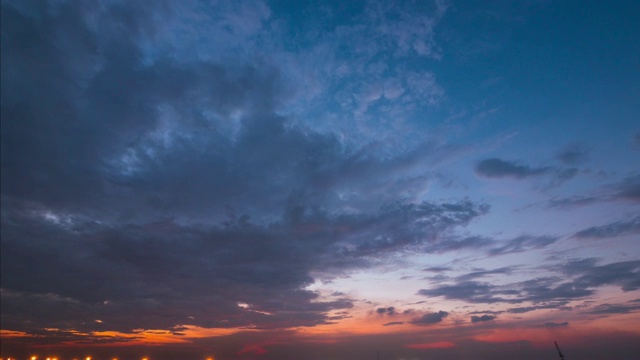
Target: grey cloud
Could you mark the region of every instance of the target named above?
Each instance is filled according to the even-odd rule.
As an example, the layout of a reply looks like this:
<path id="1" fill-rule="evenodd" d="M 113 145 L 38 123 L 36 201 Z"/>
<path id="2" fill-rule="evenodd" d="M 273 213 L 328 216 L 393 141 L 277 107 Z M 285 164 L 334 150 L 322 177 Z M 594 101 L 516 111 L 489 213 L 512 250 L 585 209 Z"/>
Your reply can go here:
<path id="1" fill-rule="evenodd" d="M 554 198 L 548 201 L 548 207 L 552 208 L 556 208 L 569 209 L 575 207 L 584 206 L 599 202 L 603 200 L 602 198 L 591 196 L 573 196 L 575 197 Z"/>
<path id="2" fill-rule="evenodd" d="M 266 225 L 253 223 L 244 217 L 229 220 L 219 226 L 180 224 L 170 220 L 141 224 L 124 223 L 120 226 L 95 224 L 66 226 L 32 211 L 23 211 L 4 218 L 1 229 L 3 242 L 1 278 L 4 287 L 23 295 L 3 299 L 3 308 L 15 306 L 13 313 L 19 325 L 21 316 L 29 315 L 28 307 L 18 305 L 43 300 L 30 294 L 53 294 L 58 297 L 73 299 L 75 305 L 66 307 L 82 309 L 87 319 L 100 318 L 112 329 L 128 330 L 134 327 L 136 322 L 142 321 L 156 328 L 166 328 L 179 323 L 222 327 L 252 324 L 258 327 L 275 328 L 298 325 L 310 326 L 327 322 L 326 312 L 333 309 L 347 309 L 352 306 L 350 300 L 340 299 L 329 302 L 316 302 L 318 295 L 301 289 L 312 282 L 309 272 L 326 272 L 334 269 L 367 266 L 363 257 L 371 258 L 428 240 L 438 232 L 465 221 L 466 215 L 450 223 L 457 207 L 423 204 L 425 212 L 399 212 L 394 219 L 384 207 L 378 214 L 342 215 L 330 216 L 319 211 L 298 211 L 284 215 L 280 221 Z M 53 327 L 65 317 L 66 311 L 55 311 L 49 316 L 40 316 L 39 325 Z M 412 231 L 398 238 L 385 221 Z M 369 237 L 370 230 L 385 238 L 380 244 Z M 171 315 L 159 318 L 153 314 L 171 308 Z M 251 305 L 249 312 L 236 306 L 240 301 Z M 446 215 L 444 223 L 425 224 Z M 237 314 L 232 321 L 220 322 L 222 317 Z M 413 221 L 421 221 L 420 226 L 412 229 Z M 394 308 L 384 308 L 392 316 Z M 97 326 L 85 321 L 86 326 Z M 382 223 L 379 228 L 372 223 Z"/>
<path id="3" fill-rule="evenodd" d="M 443 253 L 460 250 L 469 249 L 477 249 L 486 247 L 493 243 L 493 240 L 485 237 L 477 236 L 469 236 L 462 238 L 450 237 L 442 238 L 437 242 L 429 244 L 425 250 L 426 252 L 433 253 Z M 480 210 L 485 212 L 486 210 Z"/>
<path id="4" fill-rule="evenodd" d="M 461 300 L 473 303 L 483 303 L 487 304 L 498 303 L 520 304 L 533 301 L 534 305 L 512 308 L 506 311 L 513 313 L 520 313 L 549 308 L 559 308 L 567 304 L 571 299 L 580 299 L 593 295 L 598 287 L 609 285 L 616 285 L 626 292 L 640 289 L 640 280 L 636 274 L 640 269 L 640 261 L 629 261 L 598 265 L 596 259 L 578 259 L 550 268 L 564 275 L 565 281 L 558 277 L 545 277 L 501 285 L 495 285 L 488 282 L 470 281 L 463 277 L 454 283 L 441 285 L 428 289 L 420 289 L 417 294 L 429 297 L 443 297 L 447 299 Z"/>
<path id="5" fill-rule="evenodd" d="M 631 175 L 624 179 L 619 183 L 615 185 L 615 192 L 613 195 L 614 198 L 634 202 L 640 202 L 640 175 Z"/>
<path id="6" fill-rule="evenodd" d="M 375 143 L 346 146 L 333 132 L 320 132 L 279 114 L 296 89 L 275 59 L 225 52 L 233 59 L 212 56 L 175 58 L 183 32 L 167 34 L 164 22 L 185 11 L 178 2 L 149 7 L 142 3 L 63 3 L 53 6 L 38 2 L 29 11 L 21 11 L 8 2 L 2 2 L 2 125 L 2 173 L 1 273 L 3 326 L 31 332 L 46 327 L 131 331 L 143 324 L 147 328 L 170 329 L 178 323 L 211 327 L 254 326 L 265 329 L 330 323 L 329 311 L 350 309 L 352 302 L 344 297 L 318 303 L 319 294 L 303 289 L 313 281 L 310 273 L 321 273 L 329 277 L 346 270 L 369 266 L 392 252 L 415 248 L 442 252 L 472 244 L 441 244 L 442 235 L 488 212 L 488 206 L 466 200 L 441 203 L 407 201 L 414 189 L 421 189 L 429 179 L 428 172 L 415 170 L 426 161 L 436 161 L 451 151 L 429 142 L 399 155 L 379 157 Z M 268 18 L 262 11 L 241 27 L 221 26 L 222 40 L 242 46 Z M 149 54 L 149 40 L 161 42 L 158 54 Z M 419 79 L 439 89 L 427 75 Z"/>
<path id="7" fill-rule="evenodd" d="M 493 315 L 483 315 L 481 316 L 473 316 L 471 317 L 471 321 L 472 323 L 483 322 L 491 321 L 495 319 L 497 317 Z"/>
<path id="8" fill-rule="evenodd" d="M 430 289 L 422 289 L 417 293 L 424 296 L 433 297 L 443 296 L 448 299 L 456 299 L 463 300 L 474 303 L 488 303 L 509 302 L 513 301 L 502 297 L 496 297 L 494 295 L 503 293 L 496 287 L 487 283 L 482 283 L 471 281 L 464 281 L 449 285 L 443 285 Z"/>
<path id="9" fill-rule="evenodd" d="M 554 243 L 560 239 L 558 237 L 544 236 L 533 236 L 523 235 L 510 240 L 503 245 L 489 250 L 489 255 L 500 255 L 512 253 L 515 253 L 542 248 Z"/>
<path id="10" fill-rule="evenodd" d="M 473 315 L 482 314 L 495 315 L 499 315 L 505 312 L 503 311 L 496 311 L 490 310 L 486 310 L 484 311 L 473 311 L 468 313 L 468 314 Z"/>
<path id="11" fill-rule="evenodd" d="M 601 304 L 596 306 L 585 312 L 585 313 L 590 314 L 624 314 L 636 312 L 640 311 L 640 305 L 613 304 L 604 303 L 606 304 Z"/>
<path id="12" fill-rule="evenodd" d="M 521 179 L 545 176 L 549 176 L 549 180 L 548 187 L 556 186 L 574 177 L 578 171 L 576 168 L 561 168 L 548 166 L 542 167 L 533 167 L 521 164 L 517 162 L 504 160 L 496 158 L 490 158 L 478 162 L 475 167 L 475 172 L 479 175 L 488 178 L 508 178 Z"/>
<path id="13" fill-rule="evenodd" d="M 569 322 L 563 322 L 559 323 L 555 322 L 548 322 L 543 325 L 543 326 L 549 328 L 567 327 L 569 324 Z"/>
<path id="14" fill-rule="evenodd" d="M 391 306 L 391 307 L 384 308 L 380 308 L 376 309 L 376 312 L 381 315 L 386 314 L 390 316 L 392 316 L 396 314 L 395 307 Z"/>
<path id="15" fill-rule="evenodd" d="M 569 302 L 563 301 L 559 302 L 556 302 L 532 306 L 516 307 L 507 309 L 506 312 L 511 313 L 518 314 L 525 313 L 537 310 L 544 309 L 558 309 L 567 304 Z"/>
<path id="16" fill-rule="evenodd" d="M 499 274 L 498 275 L 510 274 L 514 271 L 514 267 L 505 267 L 491 270 L 480 270 L 469 273 L 456 277 L 456 281 L 467 281 L 476 279 L 482 277 Z"/>
<path id="17" fill-rule="evenodd" d="M 436 324 L 443 321 L 443 319 L 447 317 L 449 313 L 445 311 L 437 311 L 439 312 L 425 314 L 420 317 L 415 319 L 411 321 L 412 324 L 419 325 L 431 325 Z"/>
<path id="18" fill-rule="evenodd" d="M 514 178 L 520 179 L 528 177 L 543 175 L 552 171 L 550 167 L 533 168 L 526 165 L 522 165 L 518 163 L 495 158 L 491 158 L 480 161 L 476 166 L 475 171 L 480 175 L 491 178 L 513 177 Z"/>
<path id="19" fill-rule="evenodd" d="M 557 269 L 567 274 L 579 275 L 573 281 L 574 286 L 582 288 L 595 287 L 606 285 L 619 285 L 623 291 L 632 291 L 640 289 L 640 278 L 638 278 L 637 273 L 640 269 L 640 260 L 637 260 L 598 265 L 595 259 L 581 259 L 568 262 Z"/>
<path id="20" fill-rule="evenodd" d="M 588 159 L 589 155 L 590 149 L 586 144 L 580 143 L 574 143 L 566 146 L 556 153 L 556 158 L 563 163 L 569 165 L 574 165 L 579 164 L 584 162 Z"/>
<path id="21" fill-rule="evenodd" d="M 405 323 L 403 322 L 389 322 L 382 325 L 383 326 L 391 326 L 402 325 Z"/>
<path id="22" fill-rule="evenodd" d="M 640 265 L 638 261 L 621 262 L 597 266 L 594 259 L 584 259 L 561 265 L 555 270 L 574 277 L 564 282 L 560 282 L 560 278 L 554 277 L 539 278 L 502 285 L 494 285 L 488 282 L 468 281 L 459 281 L 452 284 L 440 285 L 430 289 L 420 289 L 417 294 L 430 297 L 437 297 L 442 296 L 447 299 L 462 300 L 473 303 L 503 303 L 520 304 L 526 302 L 533 302 L 538 305 L 513 308 L 507 311 L 518 313 L 547 308 L 556 308 L 566 305 L 567 301 L 592 296 L 595 292 L 595 288 L 606 285 L 619 285 L 623 291 L 632 291 L 640 288 L 640 281 L 635 274 Z"/>
<path id="23" fill-rule="evenodd" d="M 423 271 L 429 272 L 442 273 L 440 272 L 450 271 L 451 269 L 450 267 L 444 266 L 431 266 L 433 267 L 428 267 L 423 269 Z"/>
<path id="24" fill-rule="evenodd" d="M 618 221 L 599 226 L 595 226 L 576 232 L 573 236 L 580 239 L 602 239 L 640 233 L 640 217 L 637 217 L 629 221 Z"/>
<path id="25" fill-rule="evenodd" d="M 568 197 L 553 198 L 547 202 L 547 206 L 551 208 L 556 208 L 567 209 L 604 202 L 618 201 L 620 200 L 625 201 L 636 202 L 640 201 L 640 175 L 632 174 L 615 183 L 604 186 L 595 191 L 596 195 L 579 195 Z"/>

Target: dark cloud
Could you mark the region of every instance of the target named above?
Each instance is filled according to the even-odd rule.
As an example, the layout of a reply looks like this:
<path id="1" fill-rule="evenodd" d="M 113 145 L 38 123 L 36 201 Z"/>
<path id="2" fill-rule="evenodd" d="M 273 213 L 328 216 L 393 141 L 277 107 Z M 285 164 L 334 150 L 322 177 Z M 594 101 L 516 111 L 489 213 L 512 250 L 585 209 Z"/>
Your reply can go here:
<path id="1" fill-rule="evenodd" d="M 640 233 L 640 217 L 637 217 L 629 221 L 618 221 L 603 225 L 590 227 L 575 233 L 573 236 L 580 239 L 602 239 Z"/>
<path id="2" fill-rule="evenodd" d="M 412 324 L 419 325 L 431 325 L 436 324 L 443 321 L 443 319 L 447 317 L 449 313 L 445 311 L 437 311 L 439 312 L 425 314 L 420 317 L 415 319 L 411 321 Z"/>
<path id="3" fill-rule="evenodd" d="M 568 262 L 558 269 L 568 275 L 577 275 L 573 281 L 574 287 L 585 288 L 592 288 L 607 285 L 619 285 L 623 291 L 632 291 L 640 289 L 640 278 L 638 278 L 637 273 L 640 269 L 640 260 L 629 261 L 598 265 L 596 259 L 581 259 Z"/>
<path id="4" fill-rule="evenodd" d="M 428 272 L 432 272 L 439 273 L 452 270 L 450 267 L 444 266 L 431 266 L 433 267 L 428 267 L 423 269 L 423 271 Z"/>
<path id="5" fill-rule="evenodd" d="M 2 238 L 1 265 L 3 327 L 27 331 L 46 328 L 131 331 L 138 328 L 171 329 L 178 324 L 223 328 L 249 326 L 267 329 L 324 324 L 337 320 L 327 313 L 352 308 L 352 302 L 336 292 L 332 301 L 319 301 L 319 294 L 304 289 L 313 282 L 312 273 L 328 277 L 379 262 L 392 252 L 413 249 L 438 252 L 476 246 L 474 242 L 447 242 L 442 235 L 488 212 L 488 206 L 467 200 L 440 203 L 411 201 L 411 194 L 429 181 L 429 174 L 417 167 L 447 151 L 430 142 L 393 156 L 375 153 L 376 143 L 348 147 L 331 132 L 319 132 L 278 114 L 297 86 L 281 73 L 280 66 L 259 55 L 226 59 L 176 58 L 174 52 L 149 54 L 148 41 L 164 41 L 165 23 L 177 13 L 170 3 L 147 8 L 143 3 L 102 5 L 74 2 L 51 5 L 40 1 L 25 7 L 2 2 L 2 120 L 1 143 Z M 219 29 L 230 43 L 245 44 L 233 24 Z"/>
<path id="6" fill-rule="evenodd" d="M 503 245 L 489 250 L 489 255 L 501 255 L 505 254 L 522 252 L 542 248 L 554 243 L 560 239 L 558 237 L 544 236 L 535 236 L 523 235 L 510 240 Z"/>
<path id="7" fill-rule="evenodd" d="M 485 311 L 475 311 L 469 312 L 470 315 L 485 314 L 495 315 L 499 315 L 505 312 L 506 311 L 483 310 Z"/>
<path id="8" fill-rule="evenodd" d="M 624 314 L 636 312 L 640 311 L 640 305 L 615 304 L 610 304 L 606 303 L 595 306 L 584 313 L 593 314 L 606 314 L 604 315 L 613 314 Z"/>
<path id="9" fill-rule="evenodd" d="M 483 315 L 481 316 L 473 316 L 471 317 L 471 321 L 472 323 L 483 322 L 491 321 L 495 319 L 497 317 L 493 315 Z"/>
<path id="10" fill-rule="evenodd" d="M 496 158 L 491 158 L 483 160 L 476 164 L 475 171 L 478 175 L 488 178 L 509 178 L 520 179 L 547 176 L 549 181 L 546 187 L 551 187 L 556 186 L 574 177 L 579 171 L 575 168 L 560 168 L 548 166 L 542 167 L 532 167 L 518 163 L 519 162 L 508 161 Z"/>
<path id="11" fill-rule="evenodd" d="M 640 289 L 640 278 L 636 275 L 640 268 L 640 261 L 629 261 L 598 265 L 596 259 L 579 259 L 557 266 L 554 270 L 563 274 L 563 277 L 544 277 L 501 285 L 495 285 L 488 282 L 468 281 L 469 277 L 460 276 L 455 283 L 439 285 L 432 288 L 419 290 L 418 294 L 429 297 L 442 297 L 446 299 L 461 300 L 472 303 L 483 303 L 487 304 L 498 303 L 519 304 L 530 302 L 535 304 L 508 309 L 507 311 L 513 313 L 522 313 L 540 309 L 559 308 L 567 304 L 570 300 L 583 298 L 593 295 L 598 287 L 609 285 L 617 285 L 625 292 Z"/>
<path id="12" fill-rule="evenodd" d="M 560 309 L 564 305 L 568 303 L 567 301 L 563 301 L 559 302 L 556 302 L 531 306 L 517 307 L 510 308 L 505 311 L 511 313 L 518 314 L 525 313 L 542 309 Z"/>
<path id="13" fill-rule="evenodd" d="M 553 208 L 569 209 L 571 208 L 593 204 L 604 200 L 598 197 L 590 196 L 572 196 L 574 197 L 554 198 L 548 201 L 548 207 Z"/>
<path id="14" fill-rule="evenodd" d="M 556 158 L 563 163 L 567 165 L 576 165 L 584 162 L 588 159 L 589 155 L 590 149 L 586 144 L 580 143 L 574 143 L 566 146 L 556 153 Z"/>
<path id="15" fill-rule="evenodd" d="M 500 268 L 491 270 L 481 270 L 475 271 L 456 277 L 456 281 L 467 281 L 472 280 L 483 277 L 493 275 L 507 275 L 512 273 L 515 267 L 504 267 Z"/>
<path id="16" fill-rule="evenodd" d="M 509 302 L 513 301 L 502 297 L 493 296 L 505 293 L 489 283 L 483 283 L 472 281 L 464 281 L 449 285 L 443 285 L 430 289 L 423 289 L 419 290 L 418 294 L 430 297 L 435 297 L 442 296 L 448 299 L 458 299 L 467 301 L 473 303 L 486 303 Z M 506 293 L 510 294 L 512 293 L 509 289 Z"/>
<path id="17" fill-rule="evenodd" d="M 382 325 L 383 326 L 389 326 L 402 325 L 405 323 L 403 322 L 389 322 Z"/>
<path id="18" fill-rule="evenodd" d="M 534 176 L 538 176 L 546 174 L 553 170 L 551 167 L 534 168 L 514 162 L 502 160 L 497 158 L 491 158 L 480 161 L 476 166 L 475 170 L 477 174 L 491 178 L 513 177 L 514 178 L 521 179 Z"/>
<path id="19" fill-rule="evenodd" d="M 548 328 L 552 328 L 567 327 L 569 324 L 569 322 L 559 322 L 561 323 L 553 322 L 548 322 L 543 325 L 543 326 Z"/>
<path id="20" fill-rule="evenodd" d="M 632 175 L 622 180 L 622 181 L 615 185 L 613 197 L 616 199 L 619 199 L 634 202 L 640 202 L 640 175 Z"/>
<path id="21" fill-rule="evenodd" d="M 389 209 L 370 216 L 363 214 L 357 217 L 300 211 L 268 226 L 255 224 L 242 217 L 227 221 L 222 226 L 182 225 L 172 221 L 162 221 L 145 224 L 125 224 L 121 226 L 66 222 L 31 211 L 4 218 L 2 226 L 2 287 L 18 294 L 3 300 L 3 308 L 9 309 L 16 318 L 30 315 L 29 307 L 48 308 L 43 304 L 35 305 L 30 302 L 48 302 L 78 313 L 86 313 L 86 319 L 103 318 L 105 324 L 123 330 L 133 328 L 135 323 L 144 320 L 151 326 L 166 328 L 179 323 L 206 326 L 242 326 L 250 323 L 267 327 L 280 327 L 298 324 L 312 325 L 326 322 L 325 314 L 328 310 L 352 307 L 350 301 L 314 302 L 318 295 L 301 289 L 312 282 L 309 272 L 325 272 L 330 269 L 366 266 L 365 256 L 371 257 L 429 240 L 432 235 L 423 223 L 412 229 L 410 212 L 398 212 L 396 217 L 389 216 Z M 52 327 L 67 316 L 65 311 L 52 311 L 38 319 L 42 326 Z M 410 230 L 398 239 L 385 220 Z M 29 294 L 53 294 L 53 299 L 70 299 L 68 304 Z M 385 238 L 379 242 L 368 236 L 370 230 Z M 155 312 L 170 310 L 171 316 L 157 318 Z M 234 321 L 218 322 L 225 316 L 236 314 Z M 249 310 L 243 310 L 236 305 L 240 302 L 250 304 Z M 451 214 L 449 206 L 445 206 L 443 214 Z M 428 211 L 429 216 L 440 216 Z"/>
<path id="22" fill-rule="evenodd" d="M 395 307 L 391 306 L 392 307 L 382 308 L 377 308 L 376 311 L 377 313 L 382 315 L 386 314 L 387 315 L 392 316 L 396 314 L 396 310 Z"/>
<path id="23" fill-rule="evenodd" d="M 448 237 L 442 238 L 437 242 L 429 244 L 425 249 L 426 252 L 433 253 L 443 253 L 460 250 L 473 250 L 486 247 L 493 243 L 493 240 L 489 238 L 480 236 L 470 236 L 461 238 L 453 237 Z M 486 211 L 486 209 L 479 209 L 482 211 Z"/>

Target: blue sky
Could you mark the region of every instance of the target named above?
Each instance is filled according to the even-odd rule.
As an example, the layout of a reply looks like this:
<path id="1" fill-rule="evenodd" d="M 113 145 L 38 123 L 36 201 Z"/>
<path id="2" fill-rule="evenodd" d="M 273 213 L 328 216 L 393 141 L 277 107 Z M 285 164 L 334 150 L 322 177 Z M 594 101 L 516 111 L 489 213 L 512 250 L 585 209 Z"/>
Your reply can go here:
<path id="1" fill-rule="evenodd" d="M 372 358 L 371 344 L 376 344 L 383 359 L 554 357 L 553 340 L 559 341 L 568 356 L 597 359 L 615 350 L 618 359 L 632 359 L 639 340 L 640 238 L 640 8 L 635 1 L 433 1 L 415 2 L 171 1 L 37 2 L 2 1 L 2 239 L 2 356 L 65 356 L 245 359 Z"/>

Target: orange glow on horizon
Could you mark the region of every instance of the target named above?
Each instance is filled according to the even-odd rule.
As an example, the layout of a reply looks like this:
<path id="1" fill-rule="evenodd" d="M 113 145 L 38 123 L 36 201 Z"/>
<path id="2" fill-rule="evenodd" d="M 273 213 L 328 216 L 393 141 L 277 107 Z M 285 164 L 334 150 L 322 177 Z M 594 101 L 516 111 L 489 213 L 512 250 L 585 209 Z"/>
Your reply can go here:
<path id="1" fill-rule="evenodd" d="M 438 342 L 414 344 L 412 344 L 406 345 L 407 348 L 420 350 L 435 349 L 442 349 L 451 348 L 455 347 L 455 344 L 451 342 L 445 341 L 440 341 Z"/>

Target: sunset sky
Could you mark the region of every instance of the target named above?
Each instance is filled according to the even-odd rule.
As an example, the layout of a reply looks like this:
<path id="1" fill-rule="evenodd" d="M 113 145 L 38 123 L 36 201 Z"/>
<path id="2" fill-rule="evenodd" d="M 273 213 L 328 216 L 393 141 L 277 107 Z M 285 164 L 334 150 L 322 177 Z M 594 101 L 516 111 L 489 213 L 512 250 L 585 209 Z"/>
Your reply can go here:
<path id="1" fill-rule="evenodd" d="M 640 343 L 640 1 L 594 1 L 334 1 L 43 1 L 1 0 L 1 356 L 111 359 L 292 360 L 560 359 L 553 342 L 557 341 L 568 359 L 638 359 Z"/>

